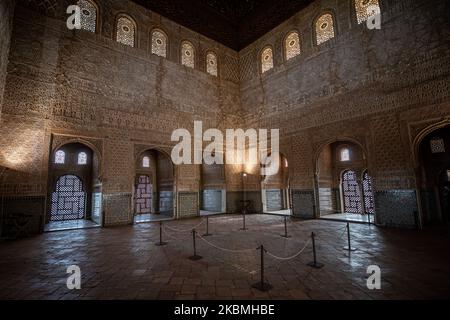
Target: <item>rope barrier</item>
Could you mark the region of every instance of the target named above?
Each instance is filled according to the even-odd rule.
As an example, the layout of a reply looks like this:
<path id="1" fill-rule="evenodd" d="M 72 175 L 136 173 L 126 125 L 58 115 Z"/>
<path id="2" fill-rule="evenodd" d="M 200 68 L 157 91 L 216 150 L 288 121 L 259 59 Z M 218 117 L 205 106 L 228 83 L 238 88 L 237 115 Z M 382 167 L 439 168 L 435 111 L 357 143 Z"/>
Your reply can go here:
<path id="1" fill-rule="evenodd" d="M 255 250 L 253 249 L 246 249 L 236 250 L 224 248 L 216 245 L 208 241 L 204 238 L 201 235 L 197 234 L 198 237 L 206 243 L 211 246 L 217 249 L 227 252 L 235 253 L 252 252 Z"/>
<path id="2" fill-rule="evenodd" d="M 165 228 L 166 228 L 172 231 L 177 232 L 183 233 L 184 232 L 190 232 L 194 229 L 201 225 L 206 221 L 204 220 L 203 219 L 200 223 L 194 226 L 189 228 L 190 229 L 178 229 L 170 227 L 166 225 L 165 224 Z"/>
<path id="3" fill-rule="evenodd" d="M 186 239 L 182 239 L 174 236 L 168 233 L 165 226 L 163 225 L 162 231 L 163 229 L 164 234 L 171 238 L 175 240 L 180 240 L 184 241 Z"/>
<path id="4" fill-rule="evenodd" d="M 310 242 L 311 240 L 312 239 L 308 239 L 304 246 L 300 251 L 293 255 L 289 257 L 280 257 L 273 254 L 268 251 L 266 251 L 267 254 L 273 258 L 278 259 L 276 260 L 281 260 L 285 261 L 293 259 L 300 255 L 306 248 Z"/>

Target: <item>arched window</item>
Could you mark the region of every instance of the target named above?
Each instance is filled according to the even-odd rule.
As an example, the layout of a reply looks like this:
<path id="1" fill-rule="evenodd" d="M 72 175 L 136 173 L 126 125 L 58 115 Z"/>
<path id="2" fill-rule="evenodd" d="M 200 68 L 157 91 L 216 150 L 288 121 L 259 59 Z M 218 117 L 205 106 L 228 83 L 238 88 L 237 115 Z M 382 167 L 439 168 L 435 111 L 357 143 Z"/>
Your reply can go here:
<path id="1" fill-rule="evenodd" d="M 151 52 L 156 55 L 163 57 L 167 57 L 167 46 L 168 44 L 167 37 L 162 31 L 158 30 L 153 30 L 151 36 L 152 41 L 151 44 Z"/>
<path id="2" fill-rule="evenodd" d="M 148 156 L 144 156 L 142 160 L 142 167 L 145 168 L 149 168 L 150 166 L 150 158 Z"/>
<path id="3" fill-rule="evenodd" d="M 349 161 L 350 161 L 350 150 L 346 147 L 345 147 L 340 150 L 340 161 L 344 162 Z"/>
<path id="4" fill-rule="evenodd" d="M 133 47 L 135 46 L 136 26 L 133 20 L 130 18 L 123 16 L 122 16 L 117 19 L 116 34 L 116 41 L 125 45 L 127 45 Z"/>
<path id="5" fill-rule="evenodd" d="M 194 68 L 195 66 L 195 52 L 194 47 L 190 42 L 186 41 L 184 41 L 181 46 L 181 64 L 190 68 Z"/>
<path id="6" fill-rule="evenodd" d="M 345 213 L 362 213 L 362 207 L 359 186 L 357 181 L 356 172 L 349 170 L 343 173 L 342 178 L 342 189 L 344 205 L 344 209 Z"/>
<path id="7" fill-rule="evenodd" d="M 97 18 L 98 14 L 97 7 L 94 2 L 93 2 L 89 0 L 79 0 L 76 4 L 80 7 L 81 13 L 81 28 L 88 31 L 95 33 L 97 28 Z"/>
<path id="8" fill-rule="evenodd" d="M 80 152 L 78 155 L 78 162 L 77 160 L 78 165 L 86 165 L 87 163 L 87 154 L 84 152 Z"/>
<path id="9" fill-rule="evenodd" d="M 370 214 L 374 214 L 374 199 L 372 187 L 372 183 L 371 178 L 366 170 L 363 174 L 363 195 L 365 210 L 366 213 Z"/>
<path id="10" fill-rule="evenodd" d="M 287 61 L 295 57 L 300 54 L 300 40 L 298 32 L 294 31 L 289 33 L 285 39 L 285 60 Z"/>
<path id="11" fill-rule="evenodd" d="M 271 47 L 268 47 L 264 49 L 261 54 L 261 73 L 264 73 L 270 70 L 274 67 L 273 60 L 273 52 Z"/>
<path id="12" fill-rule="evenodd" d="M 55 154 L 55 164 L 64 164 L 65 162 L 65 152 L 61 150 L 58 150 Z"/>
<path id="13" fill-rule="evenodd" d="M 357 20 L 358 24 L 360 24 L 372 17 L 381 13 L 379 2 L 378 0 L 355 0 L 355 8 Z"/>
<path id="14" fill-rule="evenodd" d="M 218 70 L 217 57 L 214 52 L 210 52 L 207 54 L 206 61 L 206 67 L 207 73 L 212 74 L 210 75 L 217 76 L 218 74 Z"/>
<path id="15" fill-rule="evenodd" d="M 327 13 L 325 14 L 324 14 L 318 18 L 315 24 L 316 44 L 319 45 L 335 37 L 335 31 L 334 22 L 332 14 L 328 13 Z"/>

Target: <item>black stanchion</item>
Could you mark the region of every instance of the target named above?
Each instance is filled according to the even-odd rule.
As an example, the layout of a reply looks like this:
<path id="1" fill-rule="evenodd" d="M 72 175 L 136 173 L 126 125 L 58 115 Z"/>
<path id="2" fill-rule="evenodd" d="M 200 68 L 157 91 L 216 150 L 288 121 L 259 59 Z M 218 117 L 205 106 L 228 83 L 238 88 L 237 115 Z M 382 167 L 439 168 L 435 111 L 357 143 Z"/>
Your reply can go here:
<path id="1" fill-rule="evenodd" d="M 163 242 L 162 239 L 162 221 L 160 221 L 159 226 L 159 242 L 154 245 L 158 246 L 162 246 L 167 244 L 167 242 Z"/>
<path id="2" fill-rule="evenodd" d="M 206 233 L 202 235 L 205 237 L 206 236 L 210 236 L 213 235 L 209 233 L 209 218 L 210 217 L 206 216 Z"/>
<path id="3" fill-rule="evenodd" d="M 324 265 L 324 264 L 317 262 L 316 252 L 315 243 L 315 235 L 313 231 L 311 234 L 313 250 L 313 261 L 307 264 L 308 266 L 319 269 L 323 267 Z"/>
<path id="4" fill-rule="evenodd" d="M 343 249 L 348 251 L 351 252 L 356 251 L 356 248 L 352 248 L 351 246 L 350 229 L 350 225 L 348 221 L 347 223 L 347 236 L 348 246 L 343 248 Z"/>
<path id="5" fill-rule="evenodd" d="M 189 258 L 190 260 L 194 260 L 194 261 L 202 259 L 202 257 L 198 255 L 197 256 L 196 247 L 196 230 L 194 229 L 192 230 L 193 238 L 193 248 L 194 252 L 193 256 L 190 256 Z"/>
<path id="6" fill-rule="evenodd" d="M 252 285 L 252 287 L 259 290 L 264 292 L 267 291 L 268 291 L 274 287 L 268 283 L 264 281 L 264 254 L 266 251 L 263 245 L 262 245 L 256 249 L 261 251 L 261 259 L 260 268 L 261 266 L 260 277 L 261 275 L 260 281 Z"/>
<path id="7" fill-rule="evenodd" d="M 289 238 L 292 236 L 288 235 L 287 224 L 287 216 L 284 216 L 284 231 L 285 231 L 284 235 L 280 235 L 285 238 Z"/>
<path id="8" fill-rule="evenodd" d="M 239 230 L 248 230 L 248 228 L 246 228 L 246 214 L 244 210 L 243 215 L 243 227 Z"/>
<path id="9" fill-rule="evenodd" d="M 367 214 L 368 220 L 369 227 L 371 224 L 370 213 Z"/>

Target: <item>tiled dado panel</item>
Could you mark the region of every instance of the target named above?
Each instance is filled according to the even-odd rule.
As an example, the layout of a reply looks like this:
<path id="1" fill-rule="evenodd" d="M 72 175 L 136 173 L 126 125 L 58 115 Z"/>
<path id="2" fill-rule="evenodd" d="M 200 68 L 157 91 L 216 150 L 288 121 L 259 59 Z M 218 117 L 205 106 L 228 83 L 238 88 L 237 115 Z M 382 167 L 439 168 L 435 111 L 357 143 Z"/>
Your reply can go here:
<path id="1" fill-rule="evenodd" d="M 9 224 L 13 222 L 8 219 L 11 215 L 22 214 L 30 215 L 24 219 L 23 223 L 27 223 L 23 230 L 30 234 L 36 234 L 41 232 L 42 227 L 45 215 L 45 205 L 46 201 L 45 196 L 18 196 L 16 197 L 12 196 L 10 197 L 4 197 L 0 198 L 1 206 L 1 229 L 0 233 L 1 237 L 5 237 L 12 236 L 15 231 Z M 10 232 L 11 230 L 11 234 L 7 234 Z"/>
<path id="2" fill-rule="evenodd" d="M 161 213 L 165 213 L 169 214 L 173 213 L 173 192 L 171 191 L 161 191 L 159 195 L 160 199 L 159 200 L 160 204 L 160 208 L 159 208 Z"/>
<path id="3" fill-rule="evenodd" d="M 199 213 L 198 194 L 197 192 L 179 192 L 178 197 L 178 204 L 179 202 L 178 211 L 178 217 L 180 218 L 193 217 L 198 215 Z"/>
<path id="4" fill-rule="evenodd" d="M 244 191 L 227 191 L 227 213 L 242 213 L 242 208 L 244 197 Z M 261 191 L 245 191 L 245 199 L 250 201 L 249 213 L 263 213 L 262 202 L 262 196 Z"/>
<path id="5" fill-rule="evenodd" d="M 375 211 L 377 224 L 390 227 L 411 228 L 416 228 L 418 224 L 417 209 L 417 199 L 415 190 L 401 189 L 403 190 L 388 190 L 375 192 Z"/>
<path id="6" fill-rule="evenodd" d="M 314 191 L 312 190 L 292 190 L 292 203 L 293 207 L 292 211 L 294 216 L 301 218 L 307 219 L 311 219 L 315 218 Z"/>
<path id="7" fill-rule="evenodd" d="M 282 210 L 283 208 L 283 190 L 279 189 L 267 189 L 269 190 L 265 190 L 266 194 L 267 208 L 268 211 L 273 211 Z"/>
<path id="8" fill-rule="evenodd" d="M 116 194 L 105 194 L 103 197 L 103 211 L 105 222 L 105 226 L 124 225 L 122 224 L 132 223 L 133 217 L 131 207 L 131 203 L 132 193 L 118 193 Z"/>
<path id="9" fill-rule="evenodd" d="M 203 190 L 202 193 L 202 204 L 201 209 L 204 210 L 218 212 L 222 210 L 222 190 Z"/>

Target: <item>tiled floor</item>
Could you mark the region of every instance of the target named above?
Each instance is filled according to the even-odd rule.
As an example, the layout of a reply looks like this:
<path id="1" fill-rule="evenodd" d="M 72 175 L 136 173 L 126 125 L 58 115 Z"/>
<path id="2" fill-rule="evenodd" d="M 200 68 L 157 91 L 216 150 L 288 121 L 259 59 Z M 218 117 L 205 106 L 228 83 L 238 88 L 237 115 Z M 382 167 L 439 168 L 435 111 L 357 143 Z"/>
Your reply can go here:
<path id="1" fill-rule="evenodd" d="M 99 225 L 93 221 L 89 220 L 81 219 L 77 219 L 79 220 L 57 221 L 52 221 L 46 224 L 44 228 L 44 232 L 55 231 L 69 230 L 78 229 L 91 228 L 95 227 L 99 227 Z"/>
<path id="2" fill-rule="evenodd" d="M 293 237 L 287 239 L 279 236 L 284 232 L 283 218 L 271 215 L 247 215 L 247 231 L 239 231 L 242 222 L 240 216 L 229 215 L 209 218 L 210 231 L 213 235 L 204 239 L 216 247 L 197 238 L 198 254 L 204 258 L 195 262 L 188 259 L 192 254 L 192 236 L 190 230 L 201 222 L 199 218 L 180 221 L 169 221 L 164 223 L 164 240 L 169 243 L 165 246 L 155 246 L 159 236 L 159 224 L 151 223 L 103 229 L 99 228 L 47 233 L 36 237 L 10 242 L 0 242 L 0 299 L 217 299 L 385 299 L 450 298 L 450 234 L 448 230 L 416 232 L 408 230 L 380 229 L 372 225 L 351 224 L 353 244 L 358 250 L 350 254 L 341 248 L 346 244 L 344 223 L 324 220 L 298 221 L 289 219 L 289 232 Z M 259 278 L 259 252 L 255 249 L 261 244 L 273 255 L 288 257 L 298 252 L 307 242 L 312 231 L 317 234 L 316 242 L 319 262 L 326 264 L 323 269 L 313 269 L 305 265 L 313 259 L 310 242 L 300 255 L 288 261 L 277 260 L 265 254 L 266 278 L 274 287 L 271 291 L 261 292 L 251 287 Z M 66 286 L 66 267 L 76 264 L 82 269 L 82 290 L 68 290 Z M 367 270 L 368 265 L 378 265 L 381 269 L 381 290 L 369 291 L 366 286 Z M 205 225 L 196 226 L 199 234 L 203 234 Z M 216 246 L 229 250 L 249 250 L 235 252 L 218 250 Z"/>

